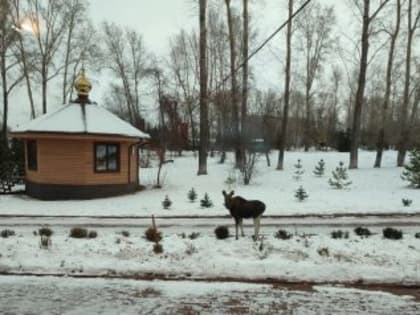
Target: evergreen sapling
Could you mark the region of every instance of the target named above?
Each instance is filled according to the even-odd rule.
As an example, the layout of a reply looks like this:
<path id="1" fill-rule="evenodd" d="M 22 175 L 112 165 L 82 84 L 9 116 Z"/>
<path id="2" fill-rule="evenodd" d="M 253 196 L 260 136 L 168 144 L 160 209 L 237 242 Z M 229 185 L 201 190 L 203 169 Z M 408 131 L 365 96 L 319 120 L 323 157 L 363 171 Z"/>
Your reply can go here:
<path id="1" fill-rule="evenodd" d="M 301 163 L 301 161 L 299 158 L 297 161 L 297 164 L 294 165 L 295 169 L 294 175 L 293 178 L 297 181 L 299 181 L 304 173 L 305 172 Z"/>
<path id="2" fill-rule="evenodd" d="M 203 199 L 201 199 L 200 204 L 201 202 L 201 207 L 206 208 L 214 207 L 213 206 L 213 204 L 209 197 L 207 193 L 206 192 Z"/>
<path id="3" fill-rule="evenodd" d="M 413 149 L 415 150 L 411 151 L 409 156 L 410 160 L 408 164 L 404 166 L 404 170 L 401 176 L 402 179 L 407 181 L 410 182 L 410 185 L 416 188 L 420 188 L 420 149 Z"/>
<path id="4" fill-rule="evenodd" d="M 195 201 L 197 198 L 197 194 L 194 188 L 190 188 L 192 189 L 188 192 L 188 196 L 187 194 L 189 200 L 191 201 L 189 202 L 195 202 Z"/>
<path id="5" fill-rule="evenodd" d="M 164 209 L 169 209 L 171 207 L 172 203 L 173 202 L 169 199 L 168 195 L 166 195 L 164 201 L 163 199 L 162 205 Z"/>
<path id="6" fill-rule="evenodd" d="M 320 160 L 319 160 L 317 165 L 315 167 L 314 172 L 313 170 L 314 175 L 318 177 L 322 177 L 324 175 L 325 171 L 325 163 L 323 159 L 322 159 Z"/>
<path id="7" fill-rule="evenodd" d="M 348 180 L 347 170 L 344 166 L 343 162 L 340 161 L 339 166 L 334 170 L 336 171 L 332 171 L 332 178 L 330 178 L 328 182 L 329 182 L 330 186 L 331 186 L 337 189 L 342 189 L 347 187 L 351 185 L 353 183 L 352 182 Z"/>
<path id="8" fill-rule="evenodd" d="M 295 195 L 296 199 L 301 202 L 308 198 L 309 196 L 303 187 L 304 186 L 301 186 L 296 190 Z"/>

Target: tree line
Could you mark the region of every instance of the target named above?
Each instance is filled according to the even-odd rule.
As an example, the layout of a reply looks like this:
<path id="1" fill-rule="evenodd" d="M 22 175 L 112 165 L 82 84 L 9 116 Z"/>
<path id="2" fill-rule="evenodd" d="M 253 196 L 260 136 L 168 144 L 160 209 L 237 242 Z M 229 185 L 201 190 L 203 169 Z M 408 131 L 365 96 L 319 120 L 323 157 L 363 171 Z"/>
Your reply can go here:
<path id="1" fill-rule="evenodd" d="M 250 158 L 253 141 L 263 141 L 265 148 L 278 150 L 277 170 L 283 169 L 285 151 L 292 148 L 317 149 L 334 148 L 350 152 L 350 168 L 357 168 L 358 148 L 377 150 L 376 160 L 371 162 L 376 168 L 381 166 L 383 151 L 389 147 L 399 150 L 396 165 L 402 166 L 407 150 L 420 145 L 419 133 L 420 73 L 418 38 L 420 23 L 420 0 L 346 0 L 346 4 L 356 23 L 351 39 L 341 33 L 335 8 L 314 0 L 279 0 L 279 16 L 285 16 L 285 21 L 279 19 L 278 24 L 285 23 L 279 34 L 269 40 L 276 44 L 270 62 L 277 65 L 282 84 L 275 88 L 258 87 L 258 70 L 252 60 L 266 38 L 260 34 L 255 16 L 264 8 L 258 0 L 199 0 L 192 4 L 197 10 L 197 28 L 180 30 L 169 41 L 169 51 L 160 56 L 147 49 L 140 31 L 106 21 L 96 28 L 89 17 L 89 2 L 82 0 L 0 0 L 0 68 L 2 92 L 2 147 L 8 146 L 9 99 L 12 92 L 19 88 L 27 94 L 29 115 L 32 119 L 49 111 L 48 97 L 52 84 L 60 86 L 61 101 L 64 105 L 73 99 L 73 82 L 83 65 L 107 78 L 109 87 L 103 96 L 104 104 L 133 125 L 152 133 L 154 145 L 163 150 L 199 150 L 198 174 L 207 174 L 207 153 L 219 150 L 222 164 L 227 151 L 234 151 L 236 167 L 243 168 Z M 150 103 L 154 104 L 155 119 L 150 119 Z"/>

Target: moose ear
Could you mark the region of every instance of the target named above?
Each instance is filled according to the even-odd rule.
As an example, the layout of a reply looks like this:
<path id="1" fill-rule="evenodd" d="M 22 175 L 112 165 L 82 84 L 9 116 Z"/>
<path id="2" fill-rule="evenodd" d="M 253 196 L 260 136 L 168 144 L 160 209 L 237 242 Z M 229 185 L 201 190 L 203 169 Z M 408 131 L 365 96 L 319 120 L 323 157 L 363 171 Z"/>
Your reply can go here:
<path id="1" fill-rule="evenodd" d="M 233 196 L 235 192 L 233 190 L 230 192 L 230 196 Z"/>
<path id="2" fill-rule="evenodd" d="M 226 195 L 226 191 L 224 190 L 223 189 L 222 193 L 225 197 Z"/>

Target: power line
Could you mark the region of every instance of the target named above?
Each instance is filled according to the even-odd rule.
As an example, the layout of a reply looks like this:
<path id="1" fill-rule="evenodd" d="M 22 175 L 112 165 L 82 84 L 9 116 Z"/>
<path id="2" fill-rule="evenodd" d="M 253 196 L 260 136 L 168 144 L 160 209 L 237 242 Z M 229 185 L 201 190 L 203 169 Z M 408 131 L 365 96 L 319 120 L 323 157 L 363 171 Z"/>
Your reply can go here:
<path id="1" fill-rule="evenodd" d="M 245 60 L 234 69 L 234 73 L 235 73 L 241 69 L 244 65 L 247 62 L 253 57 L 277 35 L 289 22 L 290 21 L 304 9 L 312 0 L 308 0 L 300 6 L 298 10 L 297 10 L 282 24 L 269 36 L 249 55 L 248 56 Z M 232 74 L 228 74 L 216 87 L 216 89 L 217 89 L 230 78 Z"/>

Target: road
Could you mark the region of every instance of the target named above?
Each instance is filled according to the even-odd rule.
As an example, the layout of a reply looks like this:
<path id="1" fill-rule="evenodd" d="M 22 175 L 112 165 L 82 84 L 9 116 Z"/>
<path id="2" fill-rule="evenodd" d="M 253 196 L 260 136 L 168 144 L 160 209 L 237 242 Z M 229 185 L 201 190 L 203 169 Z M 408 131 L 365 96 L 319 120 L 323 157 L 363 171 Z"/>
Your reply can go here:
<path id="1" fill-rule="evenodd" d="M 351 288 L 324 286 L 303 286 L 288 287 L 258 284 L 228 282 L 154 281 L 145 281 L 118 279 L 83 279 L 47 277 L 13 276 L 0 276 L 0 314 L 174 314 L 325 314 L 362 314 L 377 315 L 400 314 L 409 315 L 419 314 L 420 302 L 409 296 L 372 290 L 362 290 Z"/>
<path id="2" fill-rule="evenodd" d="M 337 229 L 350 230 L 358 226 L 364 226 L 369 228 L 372 232 L 376 233 L 380 232 L 383 228 L 389 226 L 403 230 L 404 233 L 413 233 L 420 232 L 420 215 L 404 216 L 399 215 L 387 216 L 367 215 L 369 216 L 342 216 L 338 217 L 326 216 L 320 217 L 312 216 L 296 217 L 292 216 L 282 217 L 263 217 L 261 230 L 262 234 L 268 234 L 273 233 L 279 229 L 285 229 L 294 232 L 311 234 L 328 233 Z M 75 226 L 82 226 L 94 228 L 128 229 L 133 228 L 145 229 L 151 225 L 151 217 L 107 217 L 53 216 L 0 216 L 0 227 L 31 227 L 48 226 L 60 228 L 69 228 Z M 229 217 L 157 217 L 156 220 L 157 225 L 168 233 L 183 231 L 188 232 L 212 233 L 215 227 L 219 225 L 225 225 L 233 227 L 233 219 Z M 252 220 L 244 220 L 245 229 L 252 231 Z"/>

